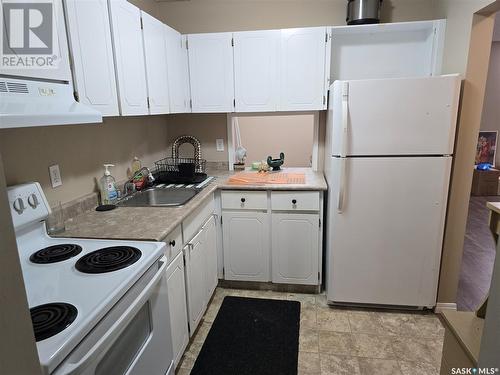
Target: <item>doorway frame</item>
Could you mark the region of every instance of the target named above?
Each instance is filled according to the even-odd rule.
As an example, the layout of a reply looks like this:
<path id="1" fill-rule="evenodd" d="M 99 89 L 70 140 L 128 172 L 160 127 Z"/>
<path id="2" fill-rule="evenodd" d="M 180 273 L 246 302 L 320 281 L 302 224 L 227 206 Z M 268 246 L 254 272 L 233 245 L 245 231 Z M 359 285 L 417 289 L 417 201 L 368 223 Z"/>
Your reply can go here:
<path id="1" fill-rule="evenodd" d="M 466 73 L 463 81 L 454 157 L 451 175 L 451 180 L 444 237 L 437 305 L 436 311 L 451 309 L 456 310 L 456 300 L 463 249 L 474 164 L 474 159 L 484 100 L 495 17 L 496 13 L 500 8 L 500 0 L 498 0 L 473 14 L 472 24 Z"/>

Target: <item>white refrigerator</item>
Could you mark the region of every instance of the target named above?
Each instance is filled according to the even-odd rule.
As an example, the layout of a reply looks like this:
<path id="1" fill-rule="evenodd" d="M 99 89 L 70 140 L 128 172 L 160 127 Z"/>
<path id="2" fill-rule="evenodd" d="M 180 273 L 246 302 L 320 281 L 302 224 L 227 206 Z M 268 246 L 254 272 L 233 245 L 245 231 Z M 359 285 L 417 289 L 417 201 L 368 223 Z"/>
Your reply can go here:
<path id="1" fill-rule="evenodd" d="M 330 88 L 329 108 L 327 116 L 325 174 L 328 182 L 326 251 L 327 297 L 329 303 L 346 304 L 369 304 L 387 306 L 404 306 L 419 308 L 435 306 L 454 141 L 461 81 L 459 75 L 416 78 L 335 81 Z"/>

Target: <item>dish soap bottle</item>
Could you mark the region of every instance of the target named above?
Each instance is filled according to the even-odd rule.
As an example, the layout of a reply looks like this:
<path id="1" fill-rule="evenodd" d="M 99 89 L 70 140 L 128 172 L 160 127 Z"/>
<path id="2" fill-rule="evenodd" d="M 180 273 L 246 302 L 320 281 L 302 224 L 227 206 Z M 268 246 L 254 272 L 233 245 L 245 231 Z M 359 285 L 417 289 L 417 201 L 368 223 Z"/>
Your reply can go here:
<path id="1" fill-rule="evenodd" d="M 131 167 L 132 177 L 136 173 L 142 168 L 142 164 L 140 160 L 137 156 L 135 156 L 131 165 Z"/>
<path id="2" fill-rule="evenodd" d="M 118 192 L 116 188 L 116 182 L 114 177 L 110 174 L 109 168 L 115 166 L 112 164 L 104 164 L 105 171 L 104 176 L 100 178 L 101 201 L 101 205 L 113 204 L 117 201 L 118 197 Z"/>

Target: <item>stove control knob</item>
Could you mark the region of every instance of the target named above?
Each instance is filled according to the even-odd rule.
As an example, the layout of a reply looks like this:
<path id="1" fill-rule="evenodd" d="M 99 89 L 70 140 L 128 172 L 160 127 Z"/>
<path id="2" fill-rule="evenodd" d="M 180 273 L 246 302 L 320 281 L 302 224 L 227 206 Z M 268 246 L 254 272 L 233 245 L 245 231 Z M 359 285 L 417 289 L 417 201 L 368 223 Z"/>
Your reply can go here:
<path id="1" fill-rule="evenodd" d="M 35 194 L 31 194 L 28 199 L 28 203 L 34 210 L 39 204 L 39 202 L 37 196 Z"/>
<path id="2" fill-rule="evenodd" d="M 13 207 L 18 214 L 22 214 L 25 209 L 24 202 L 22 199 L 23 198 L 17 198 L 13 203 Z"/>

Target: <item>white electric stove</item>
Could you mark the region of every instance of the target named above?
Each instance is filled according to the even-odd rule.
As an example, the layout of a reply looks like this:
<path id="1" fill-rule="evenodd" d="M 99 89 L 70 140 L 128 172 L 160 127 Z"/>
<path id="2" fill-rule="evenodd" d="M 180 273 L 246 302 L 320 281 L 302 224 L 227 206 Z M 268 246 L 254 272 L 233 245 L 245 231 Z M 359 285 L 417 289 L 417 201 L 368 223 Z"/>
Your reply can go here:
<path id="1" fill-rule="evenodd" d="M 124 241 L 65 238 L 53 238 L 47 235 L 44 221 L 50 213 L 50 209 L 39 183 L 31 183 L 8 188 L 8 193 L 27 296 L 30 309 L 41 366 L 45 374 L 156 374 L 161 375 L 173 373 L 171 342 L 166 289 L 165 270 L 167 262 L 163 256 L 165 244 L 160 242 Z"/>

